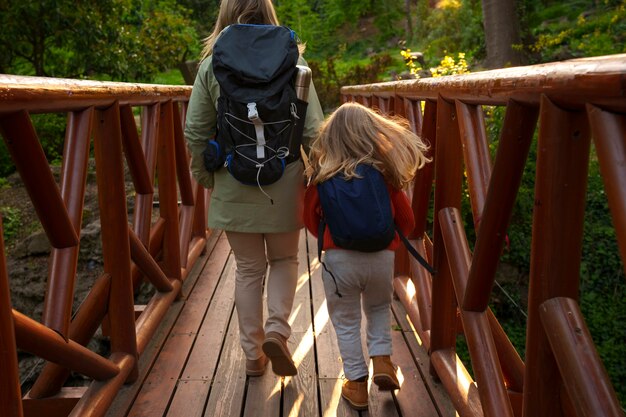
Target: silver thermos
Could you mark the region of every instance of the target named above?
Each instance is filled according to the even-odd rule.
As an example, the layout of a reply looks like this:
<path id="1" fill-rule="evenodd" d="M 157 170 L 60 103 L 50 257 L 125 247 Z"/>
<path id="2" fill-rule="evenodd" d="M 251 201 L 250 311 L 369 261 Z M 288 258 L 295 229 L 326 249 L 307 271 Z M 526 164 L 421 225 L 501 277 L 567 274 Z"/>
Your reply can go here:
<path id="1" fill-rule="evenodd" d="M 297 65 L 297 69 L 298 69 L 295 81 L 295 88 L 296 94 L 299 99 L 303 101 L 308 102 L 308 96 L 312 73 L 310 68 L 306 66 Z"/>
<path id="2" fill-rule="evenodd" d="M 306 155 L 301 146 L 304 127 L 304 121 L 308 104 L 308 97 L 312 74 L 311 70 L 306 66 L 297 65 L 297 73 L 295 79 L 295 89 L 296 95 L 299 100 L 296 105 L 298 114 L 294 114 L 293 123 L 294 123 L 289 142 L 289 154 L 295 156 L 302 155 L 303 160 L 307 161 Z"/>

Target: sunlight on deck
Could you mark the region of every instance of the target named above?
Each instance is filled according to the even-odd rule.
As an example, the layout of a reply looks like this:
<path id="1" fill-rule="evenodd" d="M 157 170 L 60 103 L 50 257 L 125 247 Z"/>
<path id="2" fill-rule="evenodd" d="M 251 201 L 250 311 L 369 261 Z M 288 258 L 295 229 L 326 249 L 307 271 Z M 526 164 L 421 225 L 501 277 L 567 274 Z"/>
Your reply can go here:
<path id="1" fill-rule="evenodd" d="M 323 417 L 336 417 L 339 404 L 341 400 L 341 393 L 342 381 L 341 379 L 337 379 L 333 387 L 329 402 L 327 407 L 323 411 Z"/>
<path id="2" fill-rule="evenodd" d="M 300 411 L 302 408 L 305 398 L 304 399 L 304 394 L 300 392 L 295 399 L 294 399 L 290 409 L 288 410 L 289 412 L 286 416 L 292 417 L 299 416 L 301 415 Z"/>
<path id="3" fill-rule="evenodd" d="M 416 289 L 413 280 L 409 279 L 406 284 L 406 292 L 409 299 L 414 299 L 416 295 Z M 423 346 L 423 342 L 419 335 L 419 333 L 413 324 L 408 314 L 405 314 L 406 321 L 410 327 L 410 328 L 414 333 L 416 339 L 419 345 L 419 346 Z"/>
<path id="4" fill-rule="evenodd" d="M 296 367 L 299 367 L 305 357 L 307 353 L 313 349 L 313 329 L 311 325 L 305 333 L 305 334 L 297 348 L 293 353 L 293 359 Z"/>

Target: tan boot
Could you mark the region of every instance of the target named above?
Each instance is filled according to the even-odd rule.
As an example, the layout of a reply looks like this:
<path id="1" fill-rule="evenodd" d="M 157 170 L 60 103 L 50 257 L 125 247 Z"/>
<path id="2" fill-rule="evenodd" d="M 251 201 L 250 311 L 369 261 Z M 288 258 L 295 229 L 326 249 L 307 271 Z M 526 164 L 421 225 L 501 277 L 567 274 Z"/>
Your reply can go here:
<path id="1" fill-rule="evenodd" d="M 373 382 L 378 386 L 380 390 L 389 391 L 399 389 L 400 385 L 396 373 L 396 368 L 389 356 L 372 356 L 373 364 Z"/>
<path id="2" fill-rule="evenodd" d="M 253 360 L 246 360 L 246 375 L 251 376 L 262 376 L 265 372 L 267 365 L 268 361 L 268 357 L 264 354 L 260 358 Z"/>
<path id="3" fill-rule="evenodd" d="M 356 381 L 345 380 L 342 387 L 342 391 L 341 395 L 349 404 L 353 408 L 357 410 L 366 410 L 368 407 L 368 394 L 367 381 L 360 382 Z"/>
<path id="4" fill-rule="evenodd" d="M 292 376 L 297 374 L 297 368 L 296 368 L 287 345 L 287 339 L 278 333 L 274 332 L 267 332 L 262 348 L 264 352 L 269 358 L 272 363 L 272 369 L 275 374 L 279 376 Z"/>

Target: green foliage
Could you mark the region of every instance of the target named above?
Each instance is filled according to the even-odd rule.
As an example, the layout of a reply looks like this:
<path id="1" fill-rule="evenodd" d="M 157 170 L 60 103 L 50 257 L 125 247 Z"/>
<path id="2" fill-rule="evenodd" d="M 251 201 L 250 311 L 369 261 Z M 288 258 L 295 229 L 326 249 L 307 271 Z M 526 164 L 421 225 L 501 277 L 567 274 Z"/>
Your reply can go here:
<path id="1" fill-rule="evenodd" d="M 176 69 L 171 69 L 164 72 L 159 73 L 153 78 L 152 82 L 156 84 L 171 85 L 185 85 L 185 81 L 180 70 Z"/>
<path id="2" fill-rule="evenodd" d="M 411 49 L 422 51 L 426 62 L 430 65 L 434 65 L 447 55 L 455 55 L 459 52 L 464 51 L 470 60 L 479 60 L 485 57 L 486 51 L 484 33 L 482 23 L 482 13 L 480 2 L 469 0 L 446 0 L 440 1 L 437 8 L 428 8 L 425 1 L 422 6 L 418 8 L 417 17 L 417 34 L 415 42 Z"/>
<path id="3" fill-rule="evenodd" d="M 377 6 L 370 12 L 375 16 L 374 23 L 379 32 L 378 38 L 382 41 L 385 41 L 394 37 L 402 37 L 406 36 L 405 30 L 404 17 L 402 7 L 402 2 L 391 0 L 383 0 L 373 3 Z"/>
<path id="4" fill-rule="evenodd" d="M 539 10 L 534 16 L 533 21 L 534 25 L 529 28 L 533 41 L 528 47 L 529 52 L 537 62 L 546 62 L 577 57 L 595 56 L 626 52 L 626 0 L 618 1 L 602 1 L 597 7 L 593 7 L 586 1 L 572 1 L 565 3 L 554 4 Z"/>
<path id="5" fill-rule="evenodd" d="M 363 64 L 357 63 L 346 68 L 342 69 L 335 58 L 330 57 L 323 61 L 310 60 L 309 64 L 314 75 L 314 82 L 317 93 L 323 108 L 329 110 L 337 107 L 340 103 L 339 91 L 341 86 L 363 84 L 376 82 L 381 80 L 381 76 L 391 64 L 392 60 L 389 54 L 384 53 L 373 56 L 368 63 Z"/>
<path id="6" fill-rule="evenodd" d="M 0 11 L 0 56 L 5 57 L 0 62 L 3 71 L 11 73 L 72 78 L 91 77 L 128 81 L 148 81 L 158 72 L 174 66 L 197 44 L 197 37 L 187 11 L 172 0 L 145 2 L 138 0 L 104 0 L 96 2 L 76 2 L 68 0 L 44 0 L 37 2 L 11 2 Z"/>
<path id="7" fill-rule="evenodd" d="M 307 45 L 307 56 L 313 59 L 325 59 L 330 56 L 336 57 L 338 49 L 344 47 L 344 51 L 355 50 L 360 54 L 366 49 L 372 47 L 372 40 L 379 44 L 384 44 L 391 38 L 404 35 L 404 26 L 396 23 L 402 19 L 402 1 L 398 0 L 369 1 L 353 0 L 323 0 L 313 3 L 307 0 L 274 1 L 280 23 L 292 28 Z"/>
<path id="8" fill-rule="evenodd" d="M 623 266 L 620 260 L 616 237 L 597 161 L 593 158 L 590 163 L 588 184 L 585 222 L 583 238 L 583 256 L 581 268 L 581 309 L 600 355 L 622 402 L 626 404 L 626 388 L 616 382 L 626 380 L 626 368 L 624 360 L 626 356 L 626 279 Z"/>
<path id="9" fill-rule="evenodd" d="M 21 216 L 20 211 L 16 208 L 8 206 L 0 207 L 0 213 L 2 217 L 3 237 L 6 242 L 11 240 L 15 236 L 16 236 L 19 230 L 22 226 Z"/>
<path id="10" fill-rule="evenodd" d="M 322 23 L 320 15 L 314 12 L 309 5 L 308 0 L 291 0 L 293 1 L 276 2 L 276 10 L 282 24 L 286 25 L 296 32 L 301 41 L 307 45 L 307 54 L 320 54 L 329 44 L 329 39 L 328 32 Z"/>
<path id="11" fill-rule="evenodd" d="M 320 9 L 326 23 L 330 29 L 336 29 L 345 24 L 351 25 L 354 27 L 361 17 L 368 15 L 370 10 L 374 7 L 376 7 L 376 1 L 350 0 L 322 0 Z"/>
<path id="12" fill-rule="evenodd" d="M 220 0 L 177 0 L 177 4 L 190 11 L 189 17 L 193 23 L 197 34 L 203 39 L 207 37 L 211 32 L 219 11 Z"/>
<path id="13" fill-rule="evenodd" d="M 4 141 L 0 141 L 0 178 L 4 178 L 8 176 L 16 170 L 8 150 Z"/>
<path id="14" fill-rule="evenodd" d="M 40 114 L 32 115 L 31 118 L 40 142 L 48 161 L 52 164 L 58 164 L 62 161 L 66 124 L 66 116 L 63 114 L 48 113 L 50 114 Z"/>
<path id="15" fill-rule="evenodd" d="M 60 164 L 62 159 L 66 124 L 66 118 L 65 114 L 60 114 L 51 113 L 47 114 L 35 114 L 30 116 L 36 133 L 45 155 L 50 164 Z M 7 148 L 5 142 L 1 140 L 0 145 L 0 177 L 6 177 L 15 172 L 16 168 L 11 158 Z"/>

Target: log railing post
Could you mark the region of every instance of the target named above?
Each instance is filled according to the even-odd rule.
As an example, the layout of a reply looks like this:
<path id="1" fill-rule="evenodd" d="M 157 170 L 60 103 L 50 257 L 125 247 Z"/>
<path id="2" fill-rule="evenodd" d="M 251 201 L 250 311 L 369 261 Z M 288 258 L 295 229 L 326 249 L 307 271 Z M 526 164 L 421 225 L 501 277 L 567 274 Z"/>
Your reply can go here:
<path id="1" fill-rule="evenodd" d="M 111 353 L 124 352 L 137 359 L 137 352 L 134 313 L 133 288 L 131 274 L 130 246 L 129 242 L 121 132 L 119 105 L 116 103 L 107 109 L 98 111 L 94 139 L 94 152 L 96 163 L 96 173 L 98 189 L 98 197 L 102 228 L 102 247 L 104 263 L 104 271 L 110 275 L 111 279 L 108 308 L 108 313 L 111 323 Z"/>
<path id="2" fill-rule="evenodd" d="M 68 116 L 60 185 L 60 193 L 66 207 L 75 232 L 79 236 L 81 227 L 88 165 L 90 139 L 94 109 L 90 107 L 82 112 L 70 112 Z M 44 305 L 43 322 L 61 334 L 67 340 L 69 332 L 74 294 L 75 278 L 78 263 L 79 243 L 67 248 L 52 248 L 51 259 Z"/>
<path id="3" fill-rule="evenodd" d="M 477 215 L 483 219 L 477 229 L 477 237 L 467 290 L 463 300 L 463 308 L 472 311 L 484 311 L 487 307 L 493 286 L 502 248 L 505 240 L 506 232 L 522 177 L 538 116 L 538 108 L 522 106 L 514 102 L 510 102 L 507 109 L 493 171 L 489 179 L 489 188 L 484 190 L 486 196 L 481 196 L 483 205 Z"/>
<path id="4" fill-rule="evenodd" d="M 180 254 L 178 200 L 176 174 L 176 167 L 174 134 L 173 121 L 174 123 L 173 104 L 169 100 L 161 106 L 158 139 L 157 167 L 159 198 L 159 213 L 161 218 L 165 220 L 165 230 L 163 244 L 163 268 L 166 275 L 171 278 L 181 279 L 181 261 Z"/>
<path id="5" fill-rule="evenodd" d="M 450 207 L 460 209 L 461 203 L 462 169 L 462 152 L 458 126 L 456 119 L 456 111 L 453 104 L 439 98 L 437 105 L 437 142 L 435 162 L 435 214 L 444 208 Z M 437 274 L 433 280 L 432 297 L 431 352 L 446 349 L 455 350 L 456 340 L 457 306 L 448 259 L 446 255 L 439 218 L 434 217 L 433 264 Z M 431 372 L 435 372 L 431 361 Z"/>
<path id="6" fill-rule="evenodd" d="M 626 275 L 626 115 L 606 111 L 594 106 L 588 105 L 587 110 L 590 120 L 593 137 L 609 205 L 611 212 L 621 255 L 622 263 Z"/>
<path id="7" fill-rule="evenodd" d="M 554 399 L 560 397 L 560 390 L 563 384 L 555 359 L 540 321 L 540 305 L 548 299 L 556 297 L 567 297 L 577 300 L 579 287 L 579 271 L 582 248 L 582 233 L 585 204 L 590 138 L 589 127 L 585 112 L 563 110 L 543 95 L 541 102 L 535 188 L 535 205 L 533 215 L 526 352 L 526 374 L 524 382 L 524 417 L 557 417 L 563 415 L 560 402 Z"/>
<path id="8" fill-rule="evenodd" d="M 594 345 L 577 302 L 571 298 L 557 297 L 548 300 L 541 304 L 539 314 L 548 339 L 556 360 L 567 391 L 578 416 L 612 416 L 619 417 L 624 415 L 618 399 Z"/>
<path id="9" fill-rule="evenodd" d="M 4 233 L 1 214 L 0 215 L 0 415 L 8 417 L 23 417 L 23 410 L 22 406 L 20 380 L 19 376 L 16 343 L 8 277 L 5 255 L 4 238 L 3 240 Z"/>

